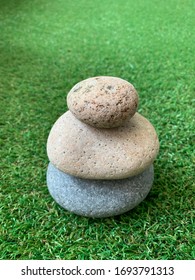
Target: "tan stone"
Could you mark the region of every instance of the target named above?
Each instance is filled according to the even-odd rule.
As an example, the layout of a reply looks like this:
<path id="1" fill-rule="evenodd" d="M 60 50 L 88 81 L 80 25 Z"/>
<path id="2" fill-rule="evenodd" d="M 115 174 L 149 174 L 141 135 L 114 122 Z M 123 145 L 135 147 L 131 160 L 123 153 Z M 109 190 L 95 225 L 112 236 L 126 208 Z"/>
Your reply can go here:
<path id="1" fill-rule="evenodd" d="M 130 119 L 126 120 L 120 128 L 98 129 L 79 121 L 70 111 L 68 111 L 60 117 L 53 126 L 48 137 L 47 147 L 47 151 L 49 159 L 57 168 L 67 173 L 81 178 L 96 179 L 121 179 L 136 175 L 140 173 L 152 164 L 159 150 L 159 143 L 157 135 L 154 128 L 149 121 L 138 113 L 137 113 Z"/>
<path id="2" fill-rule="evenodd" d="M 104 128 L 119 127 L 127 118 L 132 117 L 135 113 L 137 109 L 138 103 L 138 96 L 136 91 L 132 84 L 120 78 L 105 76 L 100 76 L 87 79 L 80 82 L 73 87 L 68 94 L 67 98 L 67 102 L 69 110 L 80 120 L 95 127 Z"/>

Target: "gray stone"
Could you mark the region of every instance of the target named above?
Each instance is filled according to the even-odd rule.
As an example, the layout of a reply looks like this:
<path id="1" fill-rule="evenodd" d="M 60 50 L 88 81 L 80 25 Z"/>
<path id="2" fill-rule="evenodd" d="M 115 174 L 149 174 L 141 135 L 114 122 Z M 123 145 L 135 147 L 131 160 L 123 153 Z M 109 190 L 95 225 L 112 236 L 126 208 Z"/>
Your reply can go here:
<path id="1" fill-rule="evenodd" d="M 56 168 L 55 166 L 49 163 L 47 174 L 47 183 L 49 191 L 51 195 L 57 203 L 67 210 L 68 210 L 79 215 L 90 217 L 106 217 L 118 215 L 126 212 L 138 205 L 148 194 L 152 186 L 154 174 L 153 165 L 152 165 L 140 174 L 126 179 L 110 180 L 97 180 L 83 179 L 72 176 L 65 173 Z"/>

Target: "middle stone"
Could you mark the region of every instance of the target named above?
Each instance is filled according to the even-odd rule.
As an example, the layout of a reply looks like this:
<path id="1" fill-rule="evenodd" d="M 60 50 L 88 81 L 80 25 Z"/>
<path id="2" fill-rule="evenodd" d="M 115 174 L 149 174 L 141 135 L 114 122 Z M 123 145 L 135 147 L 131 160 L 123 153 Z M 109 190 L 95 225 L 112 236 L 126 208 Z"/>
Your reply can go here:
<path id="1" fill-rule="evenodd" d="M 80 121 L 69 111 L 68 111 L 58 119 L 52 128 L 49 135 L 47 145 L 47 154 L 52 164 L 65 173 L 81 178 L 90 179 L 105 179 L 107 180 L 127 178 L 141 173 L 152 164 L 158 152 L 159 146 L 158 138 L 154 128 L 150 122 L 138 113 L 136 113 L 132 118 L 128 118 L 120 127 L 107 129 L 103 128 L 99 129 L 91 126 Z"/>

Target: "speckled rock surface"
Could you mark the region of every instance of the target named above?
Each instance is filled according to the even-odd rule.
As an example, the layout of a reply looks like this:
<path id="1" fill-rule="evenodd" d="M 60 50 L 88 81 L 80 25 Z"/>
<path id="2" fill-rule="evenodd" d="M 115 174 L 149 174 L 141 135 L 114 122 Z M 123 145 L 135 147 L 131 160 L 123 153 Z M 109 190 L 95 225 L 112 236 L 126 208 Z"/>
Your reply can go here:
<path id="1" fill-rule="evenodd" d="M 133 116 L 135 114 L 138 104 L 138 96 L 136 91 L 132 84 L 120 78 L 104 76 L 90 78 L 80 82 L 74 86 L 68 94 L 67 98 L 67 102 L 69 110 L 80 120 L 95 127 L 105 128 L 116 127 L 120 126 L 124 121 L 126 119 Z"/>
<path id="2" fill-rule="evenodd" d="M 47 153 L 50 161 L 59 169 L 68 174 L 78 177 L 88 179 L 118 179 L 127 178 L 139 174 L 152 164 L 159 150 L 159 143 L 157 135 L 154 128 L 148 120 L 139 114 L 137 113 L 130 119 L 126 120 L 120 128 L 98 129 L 79 121 L 70 111 L 68 111 L 58 119 L 52 128 L 49 135 L 47 145 Z"/>
<path id="3" fill-rule="evenodd" d="M 48 167 L 47 176 L 47 183 L 50 194 L 59 205 L 66 209 L 79 215 L 91 217 L 107 217 L 121 214 L 126 212 L 138 205 L 148 194 L 152 186 L 154 173 L 152 165 L 142 173 L 134 177 L 121 180 L 90 180 L 80 179 L 64 173 L 60 171 L 50 163 Z"/>

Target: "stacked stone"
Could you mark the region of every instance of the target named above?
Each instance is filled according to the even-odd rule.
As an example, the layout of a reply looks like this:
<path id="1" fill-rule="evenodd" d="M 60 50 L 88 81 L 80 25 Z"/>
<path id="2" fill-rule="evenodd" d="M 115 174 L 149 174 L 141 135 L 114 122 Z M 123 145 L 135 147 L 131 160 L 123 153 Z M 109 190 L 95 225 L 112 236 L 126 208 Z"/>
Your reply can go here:
<path id="1" fill-rule="evenodd" d="M 148 194 L 152 186 L 154 174 L 153 167 L 153 162 L 157 155 L 159 148 L 159 143 L 157 135 L 153 126 L 148 120 L 136 112 L 138 104 L 138 96 L 136 91 L 132 84 L 122 79 L 114 77 L 101 76 L 84 80 L 74 86 L 67 95 L 67 102 L 69 110 L 60 117 L 53 126 L 48 137 L 47 147 L 47 151 L 50 162 L 48 167 L 47 176 L 47 183 L 50 194 L 59 205 L 68 210 L 77 214 L 90 217 L 107 217 L 121 214 L 137 206 Z"/>

